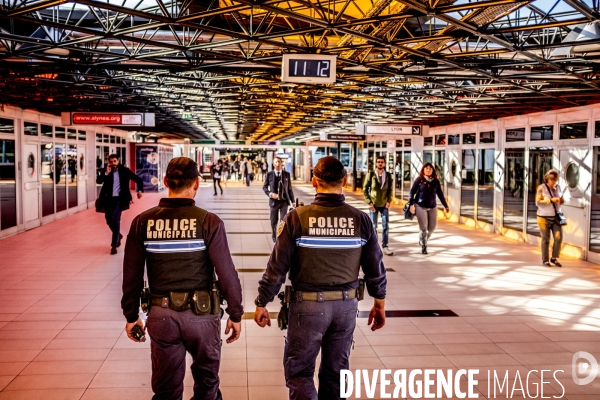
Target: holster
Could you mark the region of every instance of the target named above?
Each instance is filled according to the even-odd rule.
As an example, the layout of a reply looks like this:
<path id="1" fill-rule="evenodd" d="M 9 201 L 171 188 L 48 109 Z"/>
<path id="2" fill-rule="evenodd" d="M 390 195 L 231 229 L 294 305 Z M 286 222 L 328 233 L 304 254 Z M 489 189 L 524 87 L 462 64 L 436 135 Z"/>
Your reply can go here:
<path id="1" fill-rule="evenodd" d="M 363 279 L 359 279 L 359 284 L 357 290 L 357 300 L 360 301 L 364 299 L 364 296 L 365 282 Z"/>
<path id="2" fill-rule="evenodd" d="M 189 292 L 169 292 L 169 306 L 172 310 L 180 312 L 184 311 L 188 308 L 189 300 Z"/>
<path id="3" fill-rule="evenodd" d="M 213 280 L 211 286 L 210 298 L 211 304 L 211 314 L 220 314 L 221 312 L 220 304 L 222 303 L 220 288 L 217 280 Z"/>
<path id="4" fill-rule="evenodd" d="M 290 285 L 286 285 L 284 291 L 279 293 L 278 297 L 281 301 L 281 307 L 277 317 L 278 325 L 281 330 L 286 330 L 288 326 L 289 320 L 289 305 L 291 301 L 291 297 L 292 289 Z"/>

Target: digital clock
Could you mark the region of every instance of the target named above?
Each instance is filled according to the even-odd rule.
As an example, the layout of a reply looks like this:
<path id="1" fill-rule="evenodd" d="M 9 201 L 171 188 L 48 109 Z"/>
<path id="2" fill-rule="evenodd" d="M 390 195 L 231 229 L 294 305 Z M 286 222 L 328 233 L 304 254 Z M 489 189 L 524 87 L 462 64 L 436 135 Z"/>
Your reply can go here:
<path id="1" fill-rule="evenodd" d="M 318 84 L 319 83 L 334 83 L 336 80 L 336 62 L 337 56 L 333 55 L 307 54 L 284 54 L 282 60 L 282 81 L 285 82 Z"/>

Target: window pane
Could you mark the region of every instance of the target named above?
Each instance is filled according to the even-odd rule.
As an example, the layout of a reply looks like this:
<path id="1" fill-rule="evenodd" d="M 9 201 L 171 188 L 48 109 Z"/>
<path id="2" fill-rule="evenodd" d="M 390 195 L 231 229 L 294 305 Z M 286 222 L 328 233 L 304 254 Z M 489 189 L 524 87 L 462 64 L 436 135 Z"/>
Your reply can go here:
<path id="1" fill-rule="evenodd" d="M 17 225 L 16 204 L 16 178 L 15 155 L 15 140 L 0 140 L 0 231 Z"/>
<path id="2" fill-rule="evenodd" d="M 511 142 L 524 141 L 525 139 L 525 128 L 515 128 L 511 129 L 507 129 L 506 132 L 506 142 Z"/>
<path id="3" fill-rule="evenodd" d="M 126 139 L 127 138 L 123 137 L 121 142 L 122 144 L 126 144 Z"/>
<path id="4" fill-rule="evenodd" d="M 530 148 L 529 153 L 529 173 L 527 177 L 529 186 L 528 191 L 527 227 L 527 233 L 537 236 L 540 236 L 540 232 L 537 223 L 537 207 L 535 204 L 535 196 L 538 186 L 543 183 L 543 175 L 552 168 L 553 151 L 552 148 L 543 147 L 545 148 Z"/>
<path id="5" fill-rule="evenodd" d="M 102 142 L 102 134 L 98 134 L 97 132 L 96 137 L 96 142 Z"/>
<path id="6" fill-rule="evenodd" d="M 524 168 L 524 163 L 525 149 L 505 149 L 505 165 L 504 200 L 503 227 L 513 229 L 522 232 L 523 228 L 523 213 L 524 205 L 523 200 Z"/>
<path id="7" fill-rule="evenodd" d="M 593 171 L 596 171 L 595 176 L 595 185 L 592 190 L 591 207 L 590 236 L 590 241 L 589 245 L 590 251 L 600 253 L 600 167 L 600 147 L 594 147 Z M 596 130 L 597 134 L 600 133 L 598 130 L 598 125 L 600 121 L 596 121 Z"/>
<path id="8" fill-rule="evenodd" d="M 52 137 L 53 135 L 53 126 L 49 125 L 43 125 L 42 123 L 41 128 L 41 135 L 45 137 Z"/>
<path id="9" fill-rule="evenodd" d="M 553 138 L 553 130 L 554 126 L 540 126 L 536 127 L 531 127 L 531 134 L 530 138 L 532 141 L 541 140 L 552 140 Z"/>
<path id="10" fill-rule="evenodd" d="M 78 131 L 79 137 L 78 135 L 79 140 L 86 140 L 87 135 L 86 131 L 80 131 L 82 130 Z"/>
<path id="11" fill-rule="evenodd" d="M 403 198 L 408 201 L 410 189 L 412 181 L 411 180 L 411 151 L 403 151 L 403 172 L 402 170 L 403 177 Z"/>
<path id="12" fill-rule="evenodd" d="M 66 146 L 63 144 L 57 144 L 55 147 L 55 156 L 54 161 L 53 176 L 56 186 L 56 212 L 67 210 L 67 198 L 66 193 L 67 171 Z"/>
<path id="13" fill-rule="evenodd" d="M 103 142 L 105 143 L 109 143 L 109 135 L 106 135 L 106 133 L 103 137 Z"/>
<path id="14" fill-rule="evenodd" d="M 401 140 L 396 140 L 396 147 L 402 147 L 403 145 L 403 141 Z"/>
<path id="15" fill-rule="evenodd" d="M 560 124 L 560 139 L 585 139 L 587 136 L 587 129 L 588 125 L 587 122 L 580 123 Z"/>
<path id="16" fill-rule="evenodd" d="M 412 139 L 404 139 L 404 147 L 408 147 L 412 146 Z"/>
<path id="17" fill-rule="evenodd" d="M 64 127 L 56 127 L 55 130 L 55 138 L 59 139 L 60 138 L 64 139 L 66 134 L 66 131 Z"/>
<path id="18" fill-rule="evenodd" d="M 70 179 L 68 185 L 68 208 L 76 207 L 78 203 L 77 194 L 77 146 L 69 144 L 68 147 L 68 170 Z"/>
<path id="19" fill-rule="evenodd" d="M 475 155 L 476 150 L 462 150 L 461 183 L 461 198 L 460 215 L 467 217 L 474 218 L 474 214 L 475 174 Z"/>
<path id="20" fill-rule="evenodd" d="M 493 149 L 479 149 L 478 170 L 478 183 L 477 220 L 492 224 L 493 220 L 494 188 L 494 170 L 495 158 Z"/>
<path id="21" fill-rule="evenodd" d="M 110 139 L 110 143 L 115 143 L 115 136 L 112 136 L 111 134 Z"/>
<path id="22" fill-rule="evenodd" d="M 474 133 L 466 133 L 464 134 L 463 135 L 463 144 L 475 144 L 476 142 L 476 134 Z"/>
<path id="23" fill-rule="evenodd" d="M 600 121 L 595 121 L 595 137 L 598 138 L 600 137 Z"/>
<path id="24" fill-rule="evenodd" d="M 435 138 L 435 144 L 441 146 L 446 145 L 446 135 L 444 134 L 440 135 L 436 135 Z"/>
<path id="25" fill-rule="evenodd" d="M 433 151 L 427 150 L 423 152 L 423 164 L 428 163 L 432 163 L 433 165 Z"/>
<path id="26" fill-rule="evenodd" d="M 28 122 L 24 122 L 24 134 L 27 135 L 34 136 L 38 136 L 38 124 L 36 123 Z"/>
<path id="27" fill-rule="evenodd" d="M 54 158 L 54 151 L 52 143 L 41 143 L 41 165 L 42 163 L 41 172 L 42 196 L 42 216 L 47 216 L 54 213 L 54 180 L 53 178 L 54 174 L 53 170 Z"/>
<path id="28" fill-rule="evenodd" d="M 495 141 L 495 131 L 489 131 L 485 132 L 480 132 L 479 136 L 480 142 L 481 143 L 494 143 Z"/>
<path id="29" fill-rule="evenodd" d="M 0 118 L 0 133 L 14 133 L 14 120 L 10 119 Z"/>
<path id="30" fill-rule="evenodd" d="M 117 144 L 121 144 L 121 137 L 116 137 L 116 142 Z"/>
<path id="31" fill-rule="evenodd" d="M 424 140 L 424 145 L 427 146 L 432 146 L 433 144 L 433 137 L 425 137 Z"/>
<path id="32" fill-rule="evenodd" d="M 454 135 L 448 135 L 448 145 L 456 145 L 460 144 L 460 135 L 458 134 Z"/>
<path id="33" fill-rule="evenodd" d="M 67 129 L 68 140 L 69 139 L 77 139 L 77 131 L 74 129 Z"/>
<path id="34" fill-rule="evenodd" d="M 436 171 L 437 176 L 442 186 L 444 185 L 445 181 L 445 150 L 441 150 L 443 151 L 435 151 L 434 154 L 434 164 Z"/>

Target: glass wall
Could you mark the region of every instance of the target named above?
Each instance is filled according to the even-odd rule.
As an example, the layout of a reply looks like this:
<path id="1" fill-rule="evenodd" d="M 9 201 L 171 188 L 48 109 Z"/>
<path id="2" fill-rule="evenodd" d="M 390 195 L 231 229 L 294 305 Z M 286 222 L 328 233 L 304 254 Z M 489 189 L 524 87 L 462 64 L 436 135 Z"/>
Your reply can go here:
<path id="1" fill-rule="evenodd" d="M 495 154 L 493 149 L 480 149 L 479 151 L 477 181 L 478 180 L 477 190 L 478 194 L 477 199 L 477 217 L 478 221 L 482 221 L 491 224 L 493 223 L 494 187 L 494 174 Z"/>
<path id="2" fill-rule="evenodd" d="M 438 178 L 442 186 L 443 187 L 445 183 L 445 164 L 446 166 L 445 160 L 446 162 L 445 155 L 445 150 L 436 150 L 434 153 L 434 164 Z"/>
<path id="3" fill-rule="evenodd" d="M 403 169 L 402 173 L 403 179 L 403 199 L 408 201 L 411 187 L 412 183 L 411 176 L 411 151 L 403 151 Z"/>
<path id="4" fill-rule="evenodd" d="M 590 235 L 589 246 L 590 251 L 600 253 L 600 147 L 594 147 L 593 171 L 595 171 L 594 180 L 594 185 L 592 189 L 591 206 Z"/>
<path id="5" fill-rule="evenodd" d="M 2 230 L 16 226 L 17 222 L 16 203 L 16 175 L 15 152 L 15 140 L 0 140 L 0 230 Z M 5 125 L 9 125 L 7 122 Z"/>
<path id="6" fill-rule="evenodd" d="M 68 174 L 69 181 L 68 186 L 68 208 L 76 207 L 78 203 L 77 192 L 77 145 L 68 144 L 67 150 L 68 164 L 67 162 L 69 176 Z"/>
<path id="7" fill-rule="evenodd" d="M 41 174 L 42 196 L 42 217 L 54 214 L 54 188 L 53 171 L 54 151 L 52 143 L 41 143 L 41 153 L 40 157 L 41 161 Z"/>
<path id="8" fill-rule="evenodd" d="M 66 148 L 66 144 L 55 144 L 55 155 L 53 169 L 53 178 L 56 185 L 56 212 L 58 213 L 67 209 L 67 175 L 66 173 L 67 169 Z"/>
<path id="9" fill-rule="evenodd" d="M 535 197 L 538 186 L 543 183 L 543 175 L 552 168 L 553 149 L 550 147 L 544 147 L 542 148 L 530 148 L 529 153 L 529 172 L 527 177 L 528 181 L 527 227 L 526 229 L 527 233 L 537 236 L 540 236 L 539 228 L 537 224 L 537 208 L 535 204 Z"/>
<path id="10" fill-rule="evenodd" d="M 461 198 L 460 215 L 465 217 L 474 218 L 475 216 L 474 206 L 475 196 L 475 172 L 476 150 L 472 149 L 467 149 L 462 151 L 461 184 Z"/>
<path id="11" fill-rule="evenodd" d="M 503 207 L 503 226 L 512 229 L 522 232 L 523 228 L 523 196 L 524 174 L 525 150 L 521 148 L 507 148 L 505 151 L 505 163 Z"/>

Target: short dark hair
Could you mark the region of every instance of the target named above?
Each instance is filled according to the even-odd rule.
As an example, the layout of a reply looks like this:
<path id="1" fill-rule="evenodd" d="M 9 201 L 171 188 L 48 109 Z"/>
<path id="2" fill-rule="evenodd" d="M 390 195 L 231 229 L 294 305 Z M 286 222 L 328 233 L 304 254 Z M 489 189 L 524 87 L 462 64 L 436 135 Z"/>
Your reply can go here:
<path id="1" fill-rule="evenodd" d="M 166 186 L 174 193 L 179 193 L 192 187 L 199 175 L 197 163 L 187 157 L 175 157 L 169 163 L 166 172 Z"/>
<path id="2" fill-rule="evenodd" d="M 109 161 L 111 159 L 115 159 L 119 160 L 119 156 L 116 154 L 112 154 L 108 156 Z"/>
<path id="3" fill-rule="evenodd" d="M 347 174 L 344 166 L 338 159 L 332 156 L 320 158 L 313 170 L 313 174 L 320 186 L 329 189 L 340 187 L 343 183 L 343 181 Z"/>
<path id="4" fill-rule="evenodd" d="M 387 162 L 384 156 L 377 156 L 376 158 L 376 162 L 380 159 L 387 163 Z"/>

